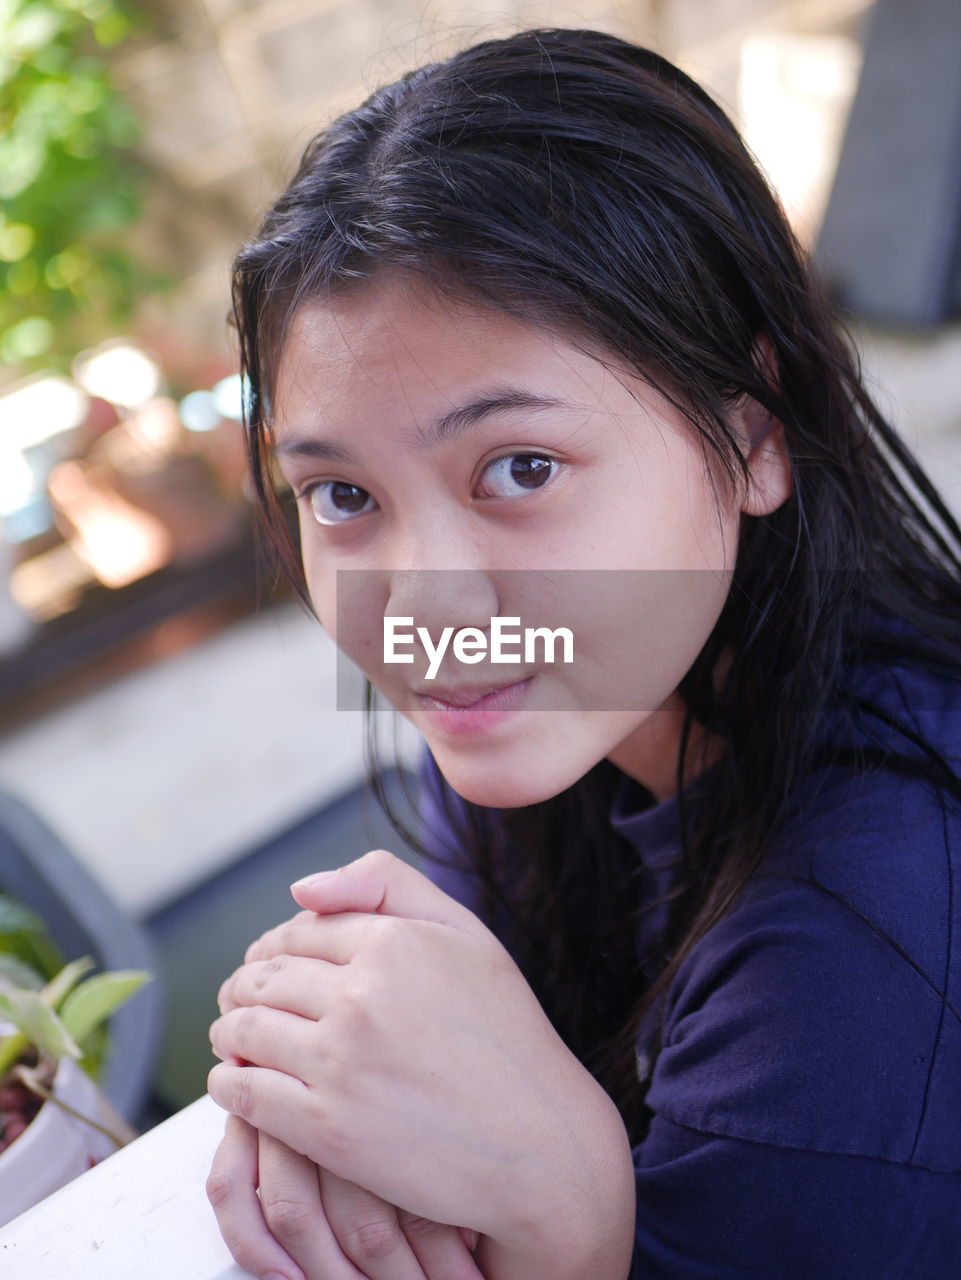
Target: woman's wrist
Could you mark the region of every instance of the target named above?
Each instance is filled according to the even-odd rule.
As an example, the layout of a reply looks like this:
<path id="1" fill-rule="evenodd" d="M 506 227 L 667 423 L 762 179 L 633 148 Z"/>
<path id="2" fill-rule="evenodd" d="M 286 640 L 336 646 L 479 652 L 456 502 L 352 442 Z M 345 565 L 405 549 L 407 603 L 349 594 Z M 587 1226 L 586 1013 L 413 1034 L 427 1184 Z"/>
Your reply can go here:
<path id="1" fill-rule="evenodd" d="M 629 1138 L 614 1103 L 590 1076 L 589 1088 L 573 1114 L 563 1140 L 554 1150 L 548 1142 L 536 1164 L 539 1175 L 531 1186 L 526 1178 L 504 1177 L 501 1229 L 481 1239 L 476 1258 L 486 1280 L 626 1280 L 630 1269 L 635 1223 L 635 1178 Z"/>

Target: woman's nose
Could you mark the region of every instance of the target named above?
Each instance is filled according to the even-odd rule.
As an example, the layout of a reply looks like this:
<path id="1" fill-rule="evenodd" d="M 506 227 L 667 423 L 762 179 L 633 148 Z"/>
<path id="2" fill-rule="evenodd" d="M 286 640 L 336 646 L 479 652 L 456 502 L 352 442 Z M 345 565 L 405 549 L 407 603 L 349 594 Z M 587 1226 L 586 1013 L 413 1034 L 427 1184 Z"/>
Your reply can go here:
<path id="1" fill-rule="evenodd" d="M 498 615 L 498 595 L 496 584 L 488 570 L 471 567 L 456 568 L 427 568 L 395 569 L 390 572 L 390 588 L 385 616 L 412 618 L 414 627 L 426 627 L 432 637 L 439 636 L 445 627 L 451 626 L 457 631 L 465 627 L 474 627 L 485 632 L 490 628 L 492 617 Z"/>
<path id="2" fill-rule="evenodd" d="M 414 626 L 426 626 L 431 634 L 446 626 L 487 629 L 498 608 L 498 594 L 492 574 L 497 551 L 482 529 L 463 512 L 434 505 L 424 518 L 407 526 L 390 549 L 389 594 L 385 615 L 414 617 Z"/>

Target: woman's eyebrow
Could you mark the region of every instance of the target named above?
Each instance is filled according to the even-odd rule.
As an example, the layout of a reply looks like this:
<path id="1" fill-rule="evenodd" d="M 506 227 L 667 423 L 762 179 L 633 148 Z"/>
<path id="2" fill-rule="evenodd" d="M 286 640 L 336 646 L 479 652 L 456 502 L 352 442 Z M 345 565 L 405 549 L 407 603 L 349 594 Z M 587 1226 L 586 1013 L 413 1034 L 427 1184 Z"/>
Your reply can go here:
<path id="1" fill-rule="evenodd" d="M 449 441 L 465 433 L 486 418 L 507 411 L 532 411 L 570 407 L 566 402 L 555 397 L 535 394 L 519 388 L 504 388 L 484 395 L 448 411 L 427 426 L 416 430 L 415 437 L 421 448 L 429 448 L 436 443 Z M 359 459 L 342 445 L 314 437 L 302 438 L 284 438 L 277 441 L 272 449 L 275 454 L 311 458 L 346 464 L 359 465 Z"/>

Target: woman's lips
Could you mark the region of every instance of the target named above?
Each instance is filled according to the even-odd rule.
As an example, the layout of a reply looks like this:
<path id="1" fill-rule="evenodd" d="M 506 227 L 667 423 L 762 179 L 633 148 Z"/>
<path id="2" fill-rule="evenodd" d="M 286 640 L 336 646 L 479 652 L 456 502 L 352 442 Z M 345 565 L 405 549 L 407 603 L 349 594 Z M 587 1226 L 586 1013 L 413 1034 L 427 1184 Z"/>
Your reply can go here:
<path id="1" fill-rule="evenodd" d="M 459 707 L 467 707 L 492 694 L 501 692 L 520 683 L 520 679 L 499 684 L 465 684 L 454 686 L 433 685 L 416 690 L 418 696 L 441 702 L 447 705 Z"/>
<path id="2" fill-rule="evenodd" d="M 534 676 L 529 677 L 488 691 L 463 686 L 457 689 L 440 689 L 430 693 L 418 691 L 416 695 L 423 712 L 434 726 L 448 733 L 469 733 L 484 730 L 502 722 L 515 712 L 526 697 Z M 457 698 L 457 702 L 446 701 L 447 698 Z"/>

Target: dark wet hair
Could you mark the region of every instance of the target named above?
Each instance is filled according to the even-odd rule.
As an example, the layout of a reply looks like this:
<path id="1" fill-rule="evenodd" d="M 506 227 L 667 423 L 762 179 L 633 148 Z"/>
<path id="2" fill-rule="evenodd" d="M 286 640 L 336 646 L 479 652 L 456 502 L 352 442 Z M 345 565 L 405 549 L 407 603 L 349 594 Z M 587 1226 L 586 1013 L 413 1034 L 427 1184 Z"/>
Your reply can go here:
<path id="1" fill-rule="evenodd" d="M 591 30 L 540 29 L 481 43 L 379 89 L 310 143 L 297 174 L 235 263 L 234 302 L 244 372 L 250 383 L 247 437 L 258 502 L 281 561 L 303 595 L 298 549 L 287 531 L 269 468 L 271 382 L 287 325 L 300 302 L 356 287 L 386 269 L 410 269 L 440 292 L 490 305 L 601 347 L 627 361 L 674 402 L 732 478 L 747 477 L 726 416 L 738 397 L 750 396 L 783 425 L 793 473 L 792 497 L 768 516 L 744 517 L 731 591 L 716 627 L 679 688 L 688 709 L 677 772 L 684 852 L 667 928 L 653 954 L 661 973 L 653 986 L 643 979 L 635 939 L 645 893 L 635 850 L 611 830 L 608 811 L 618 771 L 603 760 L 567 791 L 538 805 L 495 813 L 446 795 L 459 838 L 481 882 L 483 910 L 509 918 L 524 972 L 562 1036 L 617 1101 L 633 1139 L 643 1136 L 648 1118 L 633 1051 L 638 1017 L 662 996 L 688 951 L 732 906 L 786 816 L 799 777 L 828 762 L 897 769 L 932 780 L 957 798 L 961 787 L 944 760 L 907 724 L 901 753 L 825 744 L 819 732 L 828 706 L 843 703 L 846 661 L 916 661 L 956 678 L 961 634 L 961 531 L 914 458 L 865 393 L 853 354 L 774 197 L 724 112 L 695 84 L 662 56 Z M 696 719 L 730 744 L 702 805 L 685 804 L 689 731 Z M 720 655 L 729 649 L 734 661 L 717 691 L 712 678 Z M 871 621 L 883 614 L 905 621 L 908 630 L 878 631 Z M 847 708 L 868 723 L 884 713 L 856 699 Z M 758 336 L 769 341 L 773 369 L 758 358 Z"/>

